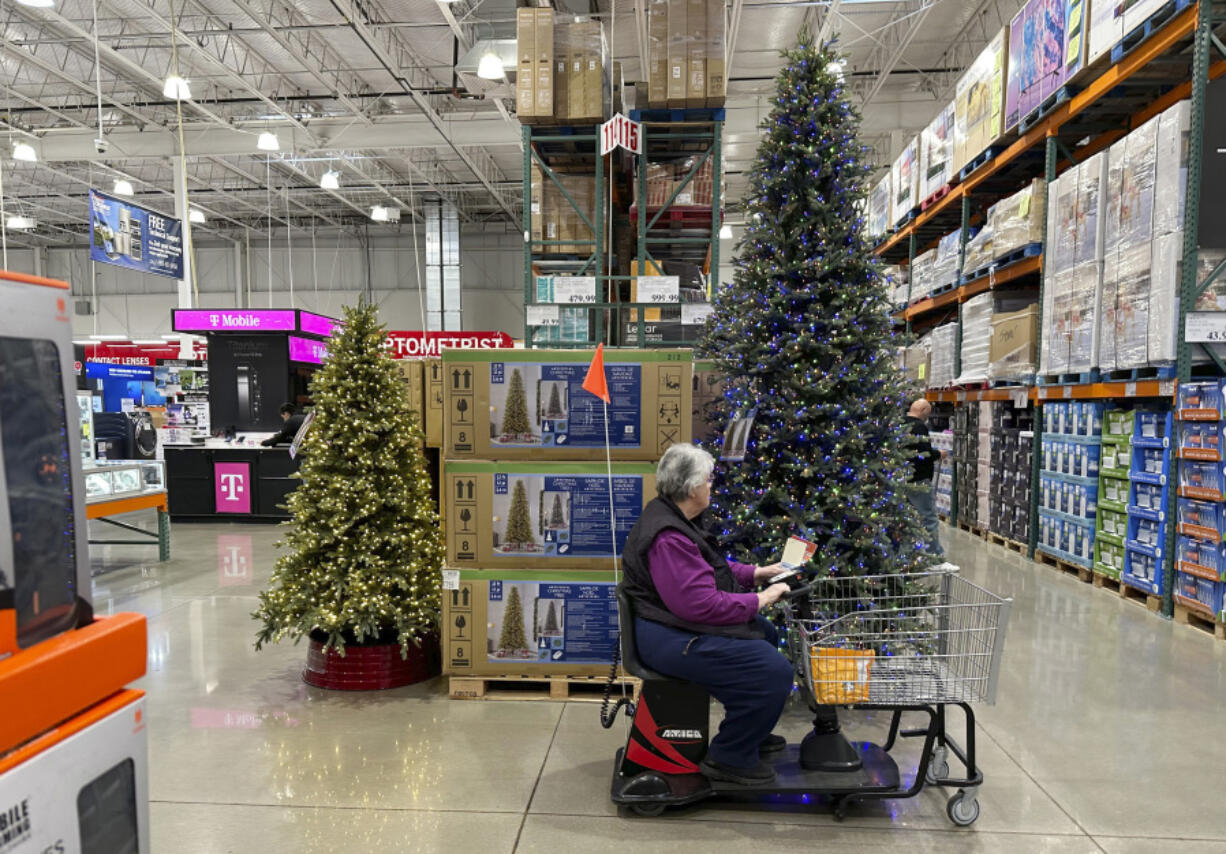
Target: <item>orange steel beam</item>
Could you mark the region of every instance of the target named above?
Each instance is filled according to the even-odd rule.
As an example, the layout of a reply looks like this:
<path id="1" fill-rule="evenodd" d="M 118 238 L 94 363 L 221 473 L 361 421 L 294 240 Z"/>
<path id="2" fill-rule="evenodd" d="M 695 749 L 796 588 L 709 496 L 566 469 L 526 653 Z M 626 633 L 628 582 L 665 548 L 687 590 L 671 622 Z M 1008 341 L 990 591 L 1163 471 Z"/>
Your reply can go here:
<path id="1" fill-rule="evenodd" d="M 86 509 L 86 519 L 94 519 L 147 509 L 157 509 L 164 512 L 168 512 L 168 500 L 167 493 L 163 492 L 117 499 L 110 501 L 87 504 Z"/>

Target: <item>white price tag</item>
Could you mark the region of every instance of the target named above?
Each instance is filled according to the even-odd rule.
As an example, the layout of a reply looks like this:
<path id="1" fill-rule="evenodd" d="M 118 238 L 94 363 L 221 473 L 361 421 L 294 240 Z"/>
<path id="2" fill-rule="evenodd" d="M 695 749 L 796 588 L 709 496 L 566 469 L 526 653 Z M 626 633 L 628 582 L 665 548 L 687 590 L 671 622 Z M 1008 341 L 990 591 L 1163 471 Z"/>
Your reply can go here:
<path id="1" fill-rule="evenodd" d="M 539 327 L 559 325 L 560 312 L 558 305 L 531 305 L 526 307 L 526 325 Z"/>
<path id="2" fill-rule="evenodd" d="M 1025 408 L 1028 404 L 1028 394 L 1027 389 L 1021 388 L 1011 392 L 1011 401 L 1013 406 L 1019 408 Z"/>
<path id="3" fill-rule="evenodd" d="M 596 277 L 564 277 L 560 276 L 553 279 L 553 302 L 558 304 L 571 305 L 594 304 L 596 300 Z"/>
<path id="4" fill-rule="evenodd" d="M 683 303 L 681 306 L 681 316 L 683 325 L 701 325 L 712 315 L 713 311 L 712 305 L 708 303 Z"/>
<path id="5" fill-rule="evenodd" d="M 1072 396 L 1072 390 L 1071 386 L 1063 386 L 1063 397 L 1066 399 L 1070 399 Z"/>
<path id="6" fill-rule="evenodd" d="M 679 303 L 679 276 L 638 276 L 637 281 L 637 302 L 644 303 L 652 303 L 675 304 Z"/>
<path id="7" fill-rule="evenodd" d="M 1124 393 L 1126 397 L 1135 397 L 1137 394 L 1137 386 L 1136 382 L 1127 382 L 1125 385 L 1125 391 Z"/>
<path id="8" fill-rule="evenodd" d="M 1175 380 L 1171 379 L 1159 381 L 1159 396 L 1166 397 L 1175 395 Z"/>
<path id="9" fill-rule="evenodd" d="M 449 569 L 442 569 L 442 590 L 459 590 L 460 574 L 459 570 Z"/>
<path id="10" fill-rule="evenodd" d="M 1210 342 L 1226 343 L 1226 312 L 1190 312 L 1186 315 L 1185 328 L 1185 340 L 1189 342 L 1205 343 Z"/>
<path id="11" fill-rule="evenodd" d="M 957 402 L 965 402 L 967 399 L 967 392 L 963 391 L 956 392 Z"/>

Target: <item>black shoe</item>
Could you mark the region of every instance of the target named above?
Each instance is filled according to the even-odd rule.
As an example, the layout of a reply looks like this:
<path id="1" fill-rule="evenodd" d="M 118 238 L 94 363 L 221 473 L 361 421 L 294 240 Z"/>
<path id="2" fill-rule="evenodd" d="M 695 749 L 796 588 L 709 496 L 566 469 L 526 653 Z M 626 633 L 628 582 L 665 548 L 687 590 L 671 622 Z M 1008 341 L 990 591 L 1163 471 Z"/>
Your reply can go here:
<path id="1" fill-rule="evenodd" d="M 784 750 L 787 746 L 787 739 L 777 734 L 769 734 L 762 742 L 759 747 L 759 754 L 763 756 Z"/>
<path id="2" fill-rule="evenodd" d="M 768 784 L 774 781 L 776 777 L 774 769 L 762 763 L 758 763 L 754 768 L 740 768 L 724 764 L 707 757 L 702 760 L 699 767 L 701 773 L 709 779 L 733 783 L 745 786 L 755 786 Z"/>

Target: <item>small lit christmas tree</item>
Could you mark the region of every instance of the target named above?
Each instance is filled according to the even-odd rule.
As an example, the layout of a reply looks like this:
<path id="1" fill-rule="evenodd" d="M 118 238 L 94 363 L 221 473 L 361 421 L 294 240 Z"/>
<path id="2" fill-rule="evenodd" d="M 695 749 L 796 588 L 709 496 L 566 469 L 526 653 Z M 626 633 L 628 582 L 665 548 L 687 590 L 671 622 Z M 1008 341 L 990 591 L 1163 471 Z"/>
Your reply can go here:
<path id="1" fill-rule="evenodd" d="M 516 480 L 512 496 L 512 500 L 508 515 L 504 538 L 506 549 L 510 551 L 523 551 L 535 547 L 536 542 L 532 532 L 530 512 L 526 489 L 522 480 Z"/>
<path id="2" fill-rule="evenodd" d="M 551 390 L 549 402 L 547 410 L 547 417 L 555 419 L 563 416 L 559 387 L 556 382 L 551 385 Z"/>
<path id="3" fill-rule="evenodd" d="M 504 441 L 514 441 L 532 438 L 532 431 L 529 419 L 525 390 L 522 375 L 518 369 L 513 369 L 510 380 L 505 406 L 505 412 L 502 425 L 502 437 Z"/>
<path id="4" fill-rule="evenodd" d="M 544 633 L 551 635 L 559 633 L 559 628 L 555 604 L 551 599 L 546 614 Z"/>
<path id="5" fill-rule="evenodd" d="M 384 346 L 385 329 L 377 323 L 374 306 L 345 310 L 345 321 L 329 342 L 328 359 L 310 381 L 315 416 L 302 444 L 301 482 L 286 502 L 293 519 L 278 547 L 284 549 L 254 616 L 263 623 L 257 634 L 256 648 L 288 635 L 296 641 L 315 630 L 327 636 L 327 646 L 343 651 L 345 644 L 397 640 L 405 657 L 409 646 L 438 631 L 443 542 L 423 455 L 423 433 L 406 397 L 405 385 Z"/>
<path id="6" fill-rule="evenodd" d="M 561 529 L 566 527 L 566 524 L 560 495 L 555 494 L 550 516 L 550 527 L 554 529 Z"/>
<path id="7" fill-rule="evenodd" d="M 528 648 L 524 626 L 522 605 L 517 586 L 511 586 L 504 613 L 503 625 L 498 646 L 500 651 L 511 653 L 519 652 Z"/>
<path id="8" fill-rule="evenodd" d="M 747 448 L 744 463 L 718 466 L 711 500 L 722 543 L 740 559 L 759 564 L 775 558 L 789 535 L 810 532 L 823 541 L 814 560 L 816 566 L 840 575 L 882 574 L 918 569 L 929 563 L 922 526 L 903 491 L 910 475 L 909 433 L 903 420 L 914 392 L 894 361 L 896 346 L 887 291 L 865 235 L 862 203 L 869 169 L 859 137 L 859 117 L 844 86 L 838 53 L 802 32 L 798 46 L 785 52 L 773 108 L 765 120 L 746 205 L 747 230 L 737 249 L 733 283 L 718 290 L 700 348 L 713 357 L 726 385 L 714 408 L 720 425 L 755 408 L 757 413 L 749 436 L 732 439 Z M 722 428 L 715 444 L 726 446 Z"/>

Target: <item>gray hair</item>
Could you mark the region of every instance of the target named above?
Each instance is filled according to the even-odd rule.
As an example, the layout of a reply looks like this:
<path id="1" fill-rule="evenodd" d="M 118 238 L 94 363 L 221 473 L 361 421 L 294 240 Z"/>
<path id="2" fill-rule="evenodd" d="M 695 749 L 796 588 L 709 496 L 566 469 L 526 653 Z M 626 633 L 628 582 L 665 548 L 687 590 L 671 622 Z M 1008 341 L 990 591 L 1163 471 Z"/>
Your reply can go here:
<path id="1" fill-rule="evenodd" d="M 715 461 L 711 454 L 692 444 L 678 443 L 670 446 L 663 454 L 658 464 L 656 488 L 659 495 L 674 502 L 684 501 L 697 489 L 707 482 L 713 472 Z"/>

